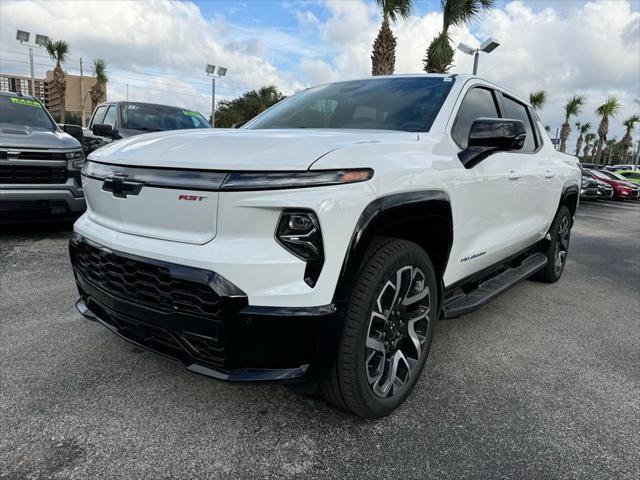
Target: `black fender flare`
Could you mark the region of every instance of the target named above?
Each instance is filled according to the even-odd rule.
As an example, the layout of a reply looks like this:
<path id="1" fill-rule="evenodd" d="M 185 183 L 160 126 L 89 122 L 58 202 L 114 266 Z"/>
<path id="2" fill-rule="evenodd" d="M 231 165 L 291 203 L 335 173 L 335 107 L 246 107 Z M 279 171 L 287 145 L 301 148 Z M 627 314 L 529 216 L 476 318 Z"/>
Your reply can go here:
<path id="1" fill-rule="evenodd" d="M 387 227 L 406 221 L 423 219 L 435 216 L 442 216 L 442 211 L 446 212 L 448 247 L 445 255 L 444 266 L 446 267 L 453 239 L 453 224 L 450 199 L 447 193 L 441 190 L 423 190 L 388 195 L 377 198 L 366 206 L 360 216 L 353 231 L 336 286 L 333 299 L 336 304 L 344 303 L 350 296 L 351 287 L 356 279 L 369 244 L 376 233 L 383 227 Z"/>

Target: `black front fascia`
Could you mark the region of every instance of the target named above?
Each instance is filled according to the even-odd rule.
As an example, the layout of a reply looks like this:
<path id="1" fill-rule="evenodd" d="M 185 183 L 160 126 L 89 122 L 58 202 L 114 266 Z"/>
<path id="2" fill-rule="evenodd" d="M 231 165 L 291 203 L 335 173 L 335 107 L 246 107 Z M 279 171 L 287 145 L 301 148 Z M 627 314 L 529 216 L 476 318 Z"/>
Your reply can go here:
<path id="1" fill-rule="evenodd" d="M 246 295 L 233 284 L 214 272 L 150 259 L 111 250 L 77 235 L 70 240 L 70 252 L 74 273 L 81 298 L 77 307 L 85 317 L 97 320 L 114 333 L 140 346 L 183 362 L 189 370 L 223 380 L 234 381 L 271 381 L 286 382 L 307 380 L 324 374 L 329 368 L 337 347 L 341 322 L 341 312 L 334 306 L 302 308 L 248 306 Z M 102 270 L 117 277 L 121 274 L 110 260 L 112 255 L 126 259 L 119 264 L 126 266 L 128 261 L 135 262 L 152 272 L 156 267 L 171 277 L 170 283 L 184 281 L 206 286 L 219 296 L 219 308 L 196 314 L 190 309 L 168 303 L 156 306 L 133 295 L 128 291 L 114 293 L 112 284 L 107 283 L 108 287 L 98 285 L 96 279 L 82 270 L 87 268 L 80 257 L 83 244 L 91 246 L 93 254 L 104 257 Z M 143 276 L 141 282 L 149 280 Z"/>

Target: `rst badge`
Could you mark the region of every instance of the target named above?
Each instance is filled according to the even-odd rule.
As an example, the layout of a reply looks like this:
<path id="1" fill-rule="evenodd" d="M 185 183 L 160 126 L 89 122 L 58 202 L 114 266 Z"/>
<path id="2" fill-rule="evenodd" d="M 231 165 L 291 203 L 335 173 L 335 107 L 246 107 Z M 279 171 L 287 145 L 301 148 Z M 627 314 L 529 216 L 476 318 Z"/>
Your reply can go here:
<path id="1" fill-rule="evenodd" d="M 201 201 L 207 198 L 207 196 L 202 196 L 186 194 L 181 194 L 179 195 L 178 196 L 178 200 L 193 201 Z"/>

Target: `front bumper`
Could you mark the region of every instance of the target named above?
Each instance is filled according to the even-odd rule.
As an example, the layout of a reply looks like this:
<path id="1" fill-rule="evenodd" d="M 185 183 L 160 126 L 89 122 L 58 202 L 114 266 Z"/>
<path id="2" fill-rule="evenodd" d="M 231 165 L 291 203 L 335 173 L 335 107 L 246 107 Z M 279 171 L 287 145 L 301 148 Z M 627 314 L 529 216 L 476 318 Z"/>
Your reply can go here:
<path id="1" fill-rule="evenodd" d="M 0 221 L 14 221 L 68 217 L 76 218 L 87 208 L 82 188 L 78 186 L 74 180 L 70 178 L 66 184 L 52 185 L 53 184 L 23 185 L 12 184 L 0 186 Z"/>
<path id="2" fill-rule="evenodd" d="M 140 257 L 109 249 L 76 234 L 70 241 L 70 254 L 75 277 L 80 294 L 77 308 L 86 318 L 100 322 L 112 332 L 137 345 L 180 361 L 191 371 L 226 381 L 262 381 L 295 382 L 309 380 L 324 375 L 331 366 L 340 333 L 341 315 L 335 306 L 300 308 L 257 307 L 248 305 L 245 293 L 215 272 Z"/>

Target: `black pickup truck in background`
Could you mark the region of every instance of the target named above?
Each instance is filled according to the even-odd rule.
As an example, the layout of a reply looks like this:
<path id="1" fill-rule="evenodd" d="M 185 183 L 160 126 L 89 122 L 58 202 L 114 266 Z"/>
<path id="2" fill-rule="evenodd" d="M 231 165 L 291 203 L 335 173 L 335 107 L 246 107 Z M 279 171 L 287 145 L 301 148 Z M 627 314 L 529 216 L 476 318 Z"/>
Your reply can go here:
<path id="1" fill-rule="evenodd" d="M 82 143 L 85 156 L 97 148 L 113 141 L 137 135 L 158 131 L 203 128 L 211 128 L 210 124 L 200 113 L 178 107 L 156 104 L 120 101 L 122 102 L 108 102 L 98 105 L 92 115 L 89 125 L 82 138 Z"/>

